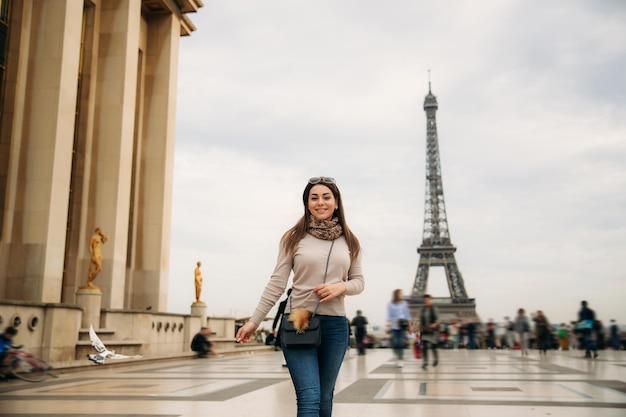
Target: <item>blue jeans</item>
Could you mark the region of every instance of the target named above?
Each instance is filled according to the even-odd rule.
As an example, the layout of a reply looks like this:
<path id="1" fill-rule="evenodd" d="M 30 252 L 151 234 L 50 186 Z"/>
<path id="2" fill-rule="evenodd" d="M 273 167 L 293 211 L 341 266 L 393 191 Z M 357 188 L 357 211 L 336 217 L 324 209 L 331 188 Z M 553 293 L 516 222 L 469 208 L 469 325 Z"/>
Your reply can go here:
<path id="1" fill-rule="evenodd" d="M 620 350 L 621 348 L 620 338 L 618 334 L 613 334 L 615 335 L 611 335 L 611 345 L 614 350 Z"/>
<path id="2" fill-rule="evenodd" d="M 592 351 L 595 353 L 598 349 L 597 345 L 594 342 L 592 336 L 592 330 L 590 329 L 585 329 L 583 333 L 583 336 L 585 351 L 586 356 L 590 356 Z"/>
<path id="3" fill-rule="evenodd" d="M 332 413 L 334 390 L 337 377 L 348 346 L 349 331 L 347 318 L 342 316 L 331 316 L 319 315 L 321 324 L 321 344 L 316 348 L 288 348 L 283 345 L 283 353 L 295 388 L 297 400 L 297 417 L 331 417 Z"/>
<path id="4" fill-rule="evenodd" d="M 467 348 L 470 349 L 478 349 L 475 338 L 475 334 L 473 333 L 468 333 L 468 344 Z"/>
<path id="5" fill-rule="evenodd" d="M 404 340 L 405 330 L 399 329 L 392 329 L 392 339 L 391 343 L 392 343 L 393 350 L 398 360 L 402 360 L 405 347 Z"/>

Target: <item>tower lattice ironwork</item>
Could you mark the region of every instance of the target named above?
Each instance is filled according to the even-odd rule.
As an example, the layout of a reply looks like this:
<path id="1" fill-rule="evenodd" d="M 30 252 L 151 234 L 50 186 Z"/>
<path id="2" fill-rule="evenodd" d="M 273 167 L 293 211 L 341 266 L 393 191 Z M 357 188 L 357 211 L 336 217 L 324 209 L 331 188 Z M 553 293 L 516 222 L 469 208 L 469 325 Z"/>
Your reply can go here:
<path id="1" fill-rule="evenodd" d="M 424 110 L 426 114 L 427 131 L 426 146 L 426 177 L 424 223 L 422 243 L 417 250 L 420 256 L 416 276 L 409 300 L 413 308 L 421 307 L 423 296 L 426 292 L 430 267 L 440 267 L 444 268 L 450 294 L 450 298 L 435 297 L 433 300 L 448 319 L 459 318 L 476 318 L 474 299 L 468 298 L 463 278 L 456 261 L 455 256 L 456 248 L 451 242 L 445 205 L 442 178 L 436 119 L 436 114 L 438 107 L 437 99 L 432 93 L 429 80 L 429 90 L 424 102 Z"/>

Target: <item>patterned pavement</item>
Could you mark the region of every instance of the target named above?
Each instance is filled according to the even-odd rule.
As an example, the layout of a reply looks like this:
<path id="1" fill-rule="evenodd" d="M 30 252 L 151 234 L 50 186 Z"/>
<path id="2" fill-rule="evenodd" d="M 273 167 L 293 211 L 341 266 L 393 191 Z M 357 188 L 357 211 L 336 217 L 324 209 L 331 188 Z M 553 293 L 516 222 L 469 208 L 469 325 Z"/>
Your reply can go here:
<path id="1" fill-rule="evenodd" d="M 355 351 L 348 352 L 336 387 L 334 417 L 348 417 L 477 416 L 622 417 L 626 416 L 626 352 L 604 351 L 596 360 L 584 359 L 581 352 L 550 352 L 545 356 L 533 351 L 527 358 L 514 351 L 440 351 L 440 365 L 423 370 L 421 361 L 415 360 L 407 349 L 404 367 L 398 368 L 389 349 L 368 350 L 367 355 L 357 356 Z M 32 383 L 15 380 L 0 383 L 0 417 L 40 416 L 173 417 L 211 416 L 224 417 L 292 417 L 296 415 L 295 397 L 287 369 L 281 366 L 281 352 L 267 352 L 211 359 L 184 359 L 166 362 L 145 362 L 120 366 L 93 366 L 85 370 L 60 373 L 59 378 Z"/>

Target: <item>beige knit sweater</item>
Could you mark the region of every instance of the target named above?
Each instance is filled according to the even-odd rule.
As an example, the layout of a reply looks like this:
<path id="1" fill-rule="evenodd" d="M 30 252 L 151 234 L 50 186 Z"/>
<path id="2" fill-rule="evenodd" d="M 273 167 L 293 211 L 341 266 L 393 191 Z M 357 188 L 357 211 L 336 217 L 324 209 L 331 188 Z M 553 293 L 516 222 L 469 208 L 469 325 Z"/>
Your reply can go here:
<path id="1" fill-rule="evenodd" d="M 314 311 L 319 300 L 316 294 L 312 291 L 314 287 L 324 282 L 324 273 L 331 245 L 331 241 L 319 239 L 307 234 L 299 243 L 293 257 L 288 256 L 281 245 L 275 269 L 250 320 L 258 325 L 264 320 L 270 310 L 285 292 L 293 269 L 293 290 L 291 294 L 291 307 L 288 301 L 285 313 L 290 312 L 291 308 L 304 308 L 310 311 Z M 345 295 L 356 295 L 362 292 L 364 288 L 364 279 L 361 264 L 361 253 L 352 264 L 349 251 L 345 238 L 342 236 L 335 240 L 330 257 L 326 279 L 326 283 L 344 282 L 347 290 L 344 294 L 326 302 L 321 303 L 317 309 L 317 314 L 336 316 L 346 316 L 344 301 Z"/>

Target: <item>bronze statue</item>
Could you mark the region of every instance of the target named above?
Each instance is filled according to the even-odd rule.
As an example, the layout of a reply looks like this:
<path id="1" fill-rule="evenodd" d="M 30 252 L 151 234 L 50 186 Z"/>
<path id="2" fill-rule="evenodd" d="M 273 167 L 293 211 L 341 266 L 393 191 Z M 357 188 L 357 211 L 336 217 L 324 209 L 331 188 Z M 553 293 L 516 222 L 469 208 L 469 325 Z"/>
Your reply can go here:
<path id="1" fill-rule="evenodd" d="M 101 246 L 108 241 L 108 237 L 103 232 L 101 228 L 97 227 L 93 235 L 91 236 L 89 244 L 89 252 L 91 256 L 91 260 L 89 265 L 88 280 L 86 285 L 80 288 L 87 289 L 100 289 L 93 282 L 102 268 L 102 259 Z"/>
<path id="2" fill-rule="evenodd" d="M 199 261 L 197 262 L 197 266 L 195 269 L 195 288 L 196 302 L 194 303 L 198 304 L 203 303 L 200 299 L 200 295 L 202 288 L 202 276 L 200 268 L 201 266 L 201 262 Z"/>

